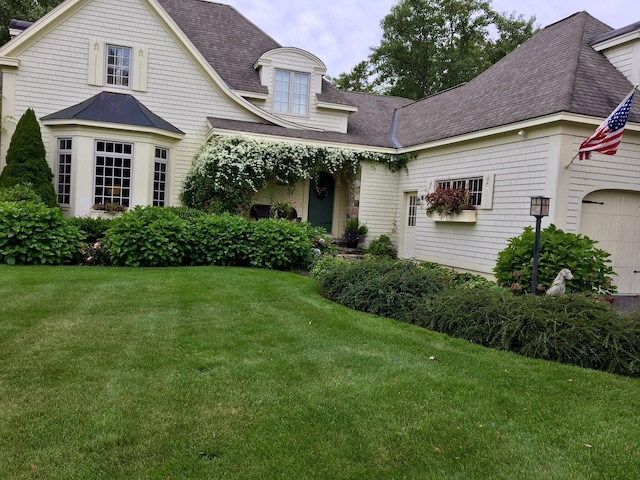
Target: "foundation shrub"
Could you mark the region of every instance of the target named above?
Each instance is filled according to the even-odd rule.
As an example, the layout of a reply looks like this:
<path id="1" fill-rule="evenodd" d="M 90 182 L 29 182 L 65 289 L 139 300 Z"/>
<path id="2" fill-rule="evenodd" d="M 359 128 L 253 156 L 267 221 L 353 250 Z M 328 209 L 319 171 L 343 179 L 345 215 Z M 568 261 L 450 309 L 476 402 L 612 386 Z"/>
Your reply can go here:
<path id="1" fill-rule="evenodd" d="M 492 348 L 511 351 L 522 355 L 630 376 L 640 376 L 640 316 L 623 315 L 606 304 L 584 295 L 574 294 L 555 296 L 514 296 L 507 289 L 485 288 L 464 289 L 450 288 L 420 307 L 418 325 Z"/>
<path id="2" fill-rule="evenodd" d="M 238 266 L 248 265 L 249 247 L 248 243 L 250 230 L 249 223 L 245 218 L 226 214 L 220 215 L 207 215 L 195 216 L 190 227 L 188 243 L 190 247 L 189 260 L 192 265 L 215 265 Z"/>
<path id="3" fill-rule="evenodd" d="M 255 222 L 249 222 L 247 252 L 249 265 L 253 267 L 283 270 L 287 270 L 306 267 L 310 262 L 314 246 L 309 235 L 308 225 L 293 222 L 283 219 L 263 219 Z"/>
<path id="4" fill-rule="evenodd" d="M 111 264 L 118 266 L 140 266 L 147 267 L 180 266 L 185 258 L 189 248 L 187 241 L 188 233 L 187 222 L 170 210 L 162 207 L 144 207 L 138 206 L 113 220 L 111 226 L 107 231 L 104 238 L 104 245 Z"/>
<path id="5" fill-rule="evenodd" d="M 109 218 L 74 217 L 66 219 L 69 223 L 79 228 L 82 235 L 82 241 L 86 243 L 94 243 L 102 239 L 109 228 L 113 220 Z"/>
<path id="6" fill-rule="evenodd" d="M 59 208 L 51 208 L 40 202 L 36 203 L 27 201 L 0 202 L 0 262 L 10 264 L 60 264 L 73 263 L 80 255 L 81 234 L 78 227 L 71 224 L 64 219 Z"/>
<path id="7" fill-rule="evenodd" d="M 391 258 L 396 258 L 397 251 L 395 246 L 388 235 L 380 235 L 380 236 L 372 240 L 369 245 L 365 252 L 370 255 L 379 257 L 384 256 Z"/>
<path id="8" fill-rule="evenodd" d="M 340 263 L 327 261 L 321 264 L 313 273 L 320 283 L 324 295 L 331 300 L 357 310 L 396 319 L 401 321 L 412 322 L 414 313 L 420 305 L 428 304 L 431 298 L 446 287 L 447 280 L 445 276 L 446 269 L 428 264 L 418 264 L 407 261 L 396 261 L 386 258 L 370 258 L 362 261 Z"/>

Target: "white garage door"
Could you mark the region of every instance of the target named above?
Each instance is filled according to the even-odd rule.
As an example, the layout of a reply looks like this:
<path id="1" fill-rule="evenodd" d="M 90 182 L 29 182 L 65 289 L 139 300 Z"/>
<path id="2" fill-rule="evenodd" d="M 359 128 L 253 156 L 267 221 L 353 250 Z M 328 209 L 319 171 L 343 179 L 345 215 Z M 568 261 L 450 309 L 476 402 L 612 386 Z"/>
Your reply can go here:
<path id="1" fill-rule="evenodd" d="M 597 247 L 611 253 L 613 268 L 618 275 L 614 277 L 614 283 L 617 287 L 619 293 L 628 294 L 640 294 L 640 193 L 636 192 L 608 190 L 604 190 L 588 194 L 582 202 L 581 227 L 581 233 L 598 242 Z"/>

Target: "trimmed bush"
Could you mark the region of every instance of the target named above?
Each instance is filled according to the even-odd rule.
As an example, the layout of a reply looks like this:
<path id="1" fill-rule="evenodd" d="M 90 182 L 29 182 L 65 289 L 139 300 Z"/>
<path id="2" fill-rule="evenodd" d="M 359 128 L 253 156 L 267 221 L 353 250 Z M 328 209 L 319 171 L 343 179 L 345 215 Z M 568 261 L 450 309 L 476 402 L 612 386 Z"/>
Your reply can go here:
<path id="1" fill-rule="evenodd" d="M 566 282 L 566 292 L 615 292 L 616 288 L 611 283 L 614 272 L 610 264 L 610 254 L 595 247 L 596 241 L 579 234 L 566 233 L 552 225 L 541 231 L 538 282 L 547 290 L 552 284 L 554 279 L 562 268 L 569 268 L 575 279 Z M 498 283 L 506 287 L 516 284 L 519 290 L 530 291 L 532 279 L 532 261 L 535 237 L 534 229 L 530 226 L 525 228 L 522 235 L 509 240 L 507 248 L 499 253 L 494 272 Z"/>
<path id="2" fill-rule="evenodd" d="M 162 207 L 142 207 L 138 206 L 113 220 L 111 226 L 107 231 L 104 238 L 104 245 L 111 264 L 118 266 L 137 266 L 150 267 L 177 266 L 181 265 L 188 251 L 187 236 L 187 222 L 170 210 Z"/>
<path id="3" fill-rule="evenodd" d="M 416 324 L 430 329 L 474 342 L 492 348 L 511 351 L 526 356 L 565 363 L 630 376 L 640 376 L 640 316 L 624 316 L 608 305 L 581 294 L 554 296 L 514 296 L 507 290 L 499 288 L 478 288 L 474 289 L 449 289 L 432 299 L 429 305 L 423 305 Z"/>
<path id="4" fill-rule="evenodd" d="M 249 222 L 243 217 L 226 214 L 221 215 L 204 215 L 193 217 L 193 222 L 190 228 L 189 241 L 190 248 L 189 255 L 189 262 L 193 265 L 211 265 L 244 266 L 249 264 Z"/>
<path id="5" fill-rule="evenodd" d="M 383 258 L 371 258 L 363 261 L 347 262 L 342 263 L 323 260 L 313 271 L 314 277 L 318 279 L 327 298 L 357 310 L 388 317 L 411 323 L 415 312 L 420 305 L 428 304 L 432 296 L 444 290 L 447 284 L 447 276 L 451 271 L 429 264 L 418 264 L 407 261 L 395 261 Z"/>
<path id="6" fill-rule="evenodd" d="M 284 270 L 306 267 L 310 261 L 314 246 L 309 235 L 310 232 L 307 225 L 288 221 L 283 219 L 264 219 L 256 222 L 249 222 L 248 243 L 248 255 L 249 265 L 253 267 Z"/>
<path id="7" fill-rule="evenodd" d="M 58 208 L 50 208 L 43 204 L 24 201 L 17 202 L 0 202 L 0 262 L 10 264 L 58 264 L 71 263 L 79 258 L 80 252 L 81 235 L 79 229 L 65 220 Z"/>
<path id="8" fill-rule="evenodd" d="M 21 117 L 12 136 L 6 156 L 6 165 L 0 174 L 0 187 L 10 187 L 25 183 L 31 183 L 34 190 L 45 204 L 51 208 L 57 205 L 56 196 L 52 180 L 54 176 L 46 160 L 46 152 L 42 139 L 40 127 L 33 109 L 28 109 Z"/>

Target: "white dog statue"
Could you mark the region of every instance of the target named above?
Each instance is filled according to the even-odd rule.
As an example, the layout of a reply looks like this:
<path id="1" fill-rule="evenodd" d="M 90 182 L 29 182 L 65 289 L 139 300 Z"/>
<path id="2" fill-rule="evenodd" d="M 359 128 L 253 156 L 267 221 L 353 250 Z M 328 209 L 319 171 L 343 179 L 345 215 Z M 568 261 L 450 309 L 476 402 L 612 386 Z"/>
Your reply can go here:
<path id="1" fill-rule="evenodd" d="M 561 295 L 565 293 L 565 284 L 566 280 L 571 280 L 574 278 L 571 271 L 567 268 L 563 268 L 556 277 L 551 287 L 546 291 L 546 295 Z"/>

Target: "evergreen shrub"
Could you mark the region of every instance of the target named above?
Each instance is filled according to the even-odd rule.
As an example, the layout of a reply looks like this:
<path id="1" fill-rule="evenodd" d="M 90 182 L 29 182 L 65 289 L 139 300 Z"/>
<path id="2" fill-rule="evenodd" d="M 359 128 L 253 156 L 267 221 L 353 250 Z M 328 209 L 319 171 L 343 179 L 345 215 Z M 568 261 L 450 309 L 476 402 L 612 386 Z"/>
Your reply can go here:
<path id="1" fill-rule="evenodd" d="M 59 264 L 72 263 L 79 258 L 80 252 L 81 234 L 78 227 L 71 224 L 64 219 L 61 212 L 58 208 L 50 208 L 43 204 L 25 201 L 0 202 L 0 262 L 10 264 Z"/>
<path id="2" fill-rule="evenodd" d="M 9 187 L 30 182 L 43 203 L 50 207 L 57 206 L 56 196 L 52 180 L 54 176 L 46 160 L 46 152 L 42 139 L 40 127 L 33 109 L 28 109 L 21 117 L 12 136 L 6 156 L 6 164 L 0 175 L 0 187 Z"/>
<path id="3" fill-rule="evenodd" d="M 365 249 L 365 253 L 370 255 L 377 256 L 385 256 L 391 258 L 396 258 L 397 251 L 395 246 L 388 235 L 380 235 L 379 237 L 372 240 L 367 248 Z"/>
<path id="4" fill-rule="evenodd" d="M 451 288 L 432 298 L 429 305 L 423 305 L 415 323 L 426 328 L 470 341 L 487 347 L 515 352 L 522 355 L 630 376 L 640 376 L 640 315 L 623 315 L 609 305 L 582 294 L 573 294 L 554 296 L 514 296 L 510 291 L 500 288 L 483 288 L 467 289 Z"/>

